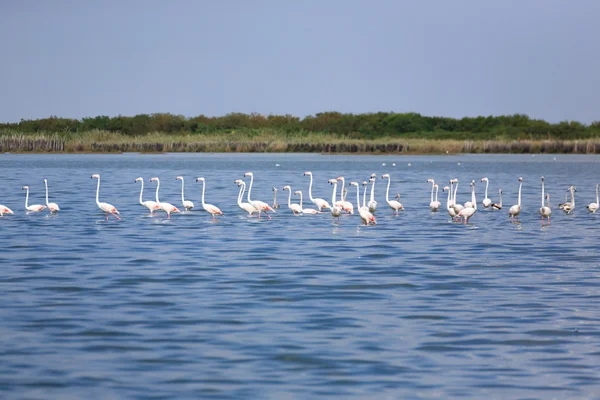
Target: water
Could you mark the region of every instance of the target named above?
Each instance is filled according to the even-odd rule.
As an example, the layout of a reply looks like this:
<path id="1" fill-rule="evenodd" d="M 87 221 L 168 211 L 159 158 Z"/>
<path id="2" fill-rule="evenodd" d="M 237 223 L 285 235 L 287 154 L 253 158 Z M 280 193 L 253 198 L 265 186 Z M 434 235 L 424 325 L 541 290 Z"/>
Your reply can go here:
<path id="1" fill-rule="evenodd" d="M 598 398 L 600 394 L 600 276 L 598 250 L 598 215 L 589 215 L 583 206 L 593 201 L 599 158 L 591 156 L 453 156 L 441 157 L 187 154 L 151 155 L 0 155 L 0 201 L 18 214 L 0 219 L 0 266 L 0 397 L 5 398 L 354 398 Z M 378 226 L 361 228 L 358 216 L 343 217 L 340 225 L 332 225 L 328 215 L 294 217 L 283 207 L 270 219 L 249 219 L 235 206 L 238 190 L 233 182 L 249 170 L 255 173 L 254 197 L 271 203 L 273 186 L 288 184 L 307 193 L 309 169 L 315 174 L 314 196 L 331 199 L 330 177 L 364 180 L 373 172 L 392 174 L 392 193 L 401 192 L 406 212 L 394 218 L 384 202 L 384 181 L 377 179 Z M 430 214 L 428 177 L 445 183 L 453 176 L 461 179 L 458 202 L 469 200 L 468 182 L 475 178 L 479 203 L 483 198 L 482 176 L 490 178 L 490 197 L 496 202 L 498 187 L 504 190 L 504 209 L 500 212 L 479 210 L 468 226 L 452 223 L 445 212 Z M 199 175 L 207 178 L 206 201 L 218 206 L 227 214 L 216 223 L 204 211 L 151 219 L 138 203 L 137 175 L 146 179 L 145 199 L 153 198 L 152 175 L 161 177 L 161 200 L 180 205 L 179 175 L 186 177 L 186 196 L 200 208 L 201 185 L 193 182 Z M 51 199 L 63 209 L 58 216 L 24 214 L 22 185 L 31 185 L 31 203 L 44 203 L 43 177 L 49 180 Z M 94 172 L 102 175 L 100 199 L 117 206 L 124 221 L 106 220 L 95 205 L 96 181 L 89 178 Z M 553 205 L 552 226 L 540 227 L 540 176 L 544 174 Z M 570 184 L 578 186 L 574 214 L 566 216 L 556 207 Z M 524 178 L 521 224 L 511 224 L 507 209 L 516 202 L 519 175 Z M 279 192 L 278 203 L 286 204 L 285 192 Z"/>

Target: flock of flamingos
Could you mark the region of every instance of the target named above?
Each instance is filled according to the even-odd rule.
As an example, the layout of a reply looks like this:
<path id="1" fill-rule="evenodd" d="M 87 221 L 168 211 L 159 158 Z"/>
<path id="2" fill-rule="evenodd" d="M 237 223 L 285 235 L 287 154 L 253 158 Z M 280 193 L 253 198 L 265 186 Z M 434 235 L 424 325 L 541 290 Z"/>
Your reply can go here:
<path id="1" fill-rule="evenodd" d="M 310 201 L 316 208 L 304 208 L 302 191 L 296 190 L 293 194 L 299 196 L 299 203 L 292 203 L 292 188 L 288 185 L 282 189 L 288 192 L 287 206 L 293 214 L 319 214 L 329 211 L 334 224 L 336 217 L 339 224 L 342 214 L 350 215 L 355 213 L 355 208 L 352 202 L 347 200 L 348 189 L 345 184 L 344 176 L 328 180 L 332 187 L 331 203 L 324 199 L 312 197 L 313 177 L 311 171 L 303 174 L 310 177 L 308 192 Z M 234 181 L 240 189 L 237 200 L 238 206 L 251 217 L 256 213 L 259 220 L 262 212 L 270 218 L 269 212 L 275 212 L 280 206 L 277 202 L 277 188 L 273 187 L 274 197 L 272 204 L 251 198 L 254 176 L 252 172 L 246 172 L 243 177 L 250 177 L 247 195 L 247 202 L 243 201 L 247 183 L 241 179 Z M 461 205 L 456 200 L 459 179 L 453 179 L 441 190 L 448 192 L 446 210 L 452 219 L 458 221 L 462 220 L 465 225 L 478 209 L 475 190 L 475 181 L 471 181 L 471 200 Z M 349 186 L 356 187 L 356 209 L 363 225 L 376 225 L 375 213 L 378 207 L 374 194 L 377 175 L 372 173 L 369 180 L 363 182 L 362 206 L 360 199 L 360 183 L 351 181 Z M 155 201 L 143 201 L 144 180 L 140 176 L 134 182 L 141 182 L 139 201 L 140 205 L 148 209 L 152 216 L 158 211 L 164 211 L 169 219 L 172 213 L 181 213 L 180 209 L 172 204 L 159 201 L 160 181 L 158 177 L 151 178 L 149 182 L 156 182 Z M 27 212 L 40 212 L 46 209 L 52 214 L 60 211 L 59 204 L 48 202 L 48 181 L 44 179 L 46 191 L 46 205 L 29 205 L 29 186 L 25 186 L 21 189 L 26 190 L 25 205 Z M 544 177 L 541 177 L 541 206 L 538 211 L 542 218 L 542 226 L 545 219 L 549 225 L 552 212 L 549 194 L 545 194 Z M 96 173 L 90 177 L 97 180 L 96 203 L 108 220 L 109 214 L 120 220 L 119 211 L 111 204 L 99 201 L 100 175 Z M 383 174 L 380 179 L 387 179 L 386 198 L 387 205 L 391 208 L 392 214 L 397 216 L 404 208 L 400 201 L 400 193 L 393 200 L 389 200 L 389 194 L 391 179 L 389 174 Z M 224 213 L 216 206 L 205 202 L 206 180 L 200 176 L 195 182 L 202 182 L 201 207 L 215 219 Z M 499 190 L 499 203 L 494 203 L 488 196 L 489 179 L 485 177 L 480 180 L 485 183 L 485 197 L 480 205 L 496 210 L 502 210 L 502 189 Z M 432 212 L 440 211 L 442 205 L 438 198 L 439 187 L 432 178 L 427 181 L 431 184 L 431 200 L 429 206 Z M 508 213 L 512 220 L 517 220 L 521 212 L 521 193 L 523 178 L 518 178 L 519 186 L 517 204 L 510 207 Z M 570 186 L 567 191 L 571 196 L 570 201 L 566 198 L 564 203 L 559 204 L 559 209 L 568 214 L 575 209 L 574 186 Z M 184 197 L 184 178 L 178 175 L 176 179 L 181 181 L 182 208 L 189 212 L 195 205 Z M 589 212 L 595 213 L 600 206 L 598 195 L 598 185 L 596 185 L 596 202 L 585 206 Z M 0 217 L 6 214 L 14 214 L 10 208 L 0 204 Z M 339 181 L 341 184 L 339 200 L 337 200 L 337 190 Z M 370 182 L 370 198 L 367 203 L 367 190 Z"/>

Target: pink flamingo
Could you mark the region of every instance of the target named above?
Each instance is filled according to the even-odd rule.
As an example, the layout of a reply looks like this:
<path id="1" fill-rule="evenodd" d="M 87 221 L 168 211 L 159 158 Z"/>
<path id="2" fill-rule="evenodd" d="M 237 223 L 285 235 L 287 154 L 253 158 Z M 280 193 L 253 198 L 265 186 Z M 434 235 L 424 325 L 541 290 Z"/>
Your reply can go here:
<path id="1" fill-rule="evenodd" d="M 217 207 L 211 204 L 209 204 L 205 203 L 204 198 L 205 200 L 205 186 L 206 186 L 204 177 L 200 177 L 196 179 L 196 182 L 201 181 L 202 181 L 203 185 L 202 190 L 202 194 L 201 203 L 204 210 L 211 214 L 214 221 L 217 221 L 215 217 L 217 215 L 224 215 L 222 211 Z"/>
<path id="2" fill-rule="evenodd" d="M 244 174 L 244 177 L 248 176 L 252 177 L 248 189 L 247 200 L 252 206 L 258 210 L 258 219 L 260 219 L 261 211 L 265 213 L 270 220 L 271 216 L 266 212 L 268 211 L 275 212 L 275 210 L 265 202 L 257 200 L 251 200 L 250 195 L 251 197 L 251 191 L 253 184 L 253 172 L 248 172 Z"/>
<path id="3" fill-rule="evenodd" d="M 108 215 L 111 214 L 115 216 L 118 220 L 122 220 L 121 219 L 118 215 L 119 213 L 117 209 L 112 205 L 108 203 L 100 202 L 99 201 L 100 176 L 99 174 L 95 174 L 90 177 L 93 179 L 95 178 L 98 179 L 97 186 L 96 197 L 96 201 L 97 205 L 106 215 L 106 219 L 108 222 Z"/>

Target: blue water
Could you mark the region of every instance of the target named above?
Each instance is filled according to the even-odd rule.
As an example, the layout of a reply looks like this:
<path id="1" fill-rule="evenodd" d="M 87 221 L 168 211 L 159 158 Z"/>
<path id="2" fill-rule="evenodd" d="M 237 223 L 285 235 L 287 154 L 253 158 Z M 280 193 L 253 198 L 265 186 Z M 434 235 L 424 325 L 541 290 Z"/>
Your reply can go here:
<path id="1" fill-rule="evenodd" d="M 419 398 L 600 398 L 600 275 L 598 247 L 600 215 L 588 214 L 584 206 L 594 200 L 600 158 L 592 156 L 451 156 L 441 157 L 197 154 L 125 155 L 0 155 L 0 203 L 12 208 L 16 215 L 0 218 L 0 321 L 0 398 L 61 398 Z M 295 217 L 285 207 L 285 192 L 279 192 L 280 208 L 272 220 L 249 218 L 236 206 L 238 187 L 233 183 L 247 171 L 255 172 L 253 198 L 272 202 L 272 186 L 308 190 L 307 169 L 314 173 L 314 196 L 331 199 L 329 179 L 342 175 L 348 180 L 366 180 L 371 173 L 391 173 L 393 194 L 400 192 L 406 211 L 395 218 L 385 204 L 385 181 L 376 180 L 377 226 L 361 227 L 358 215 L 343 217 L 340 225 L 333 225 L 328 214 Z M 444 210 L 434 215 L 429 211 L 430 177 L 444 184 L 451 178 L 460 178 L 459 203 L 470 199 L 468 181 L 476 179 L 478 200 L 483 200 L 482 176 L 490 178 L 490 197 L 497 202 L 497 189 L 504 188 L 504 209 L 500 212 L 479 210 L 467 226 L 450 222 Z M 180 206 L 179 174 L 186 178 L 186 198 L 195 202 L 197 210 L 165 220 L 163 214 L 151 219 L 138 203 L 138 175 L 146 180 L 145 200 L 153 198 L 152 176 L 161 177 L 161 199 Z M 44 203 L 43 177 L 49 180 L 51 199 L 63 209 L 57 216 L 24 214 L 24 184 L 31 186 L 31 203 Z M 544 174 L 554 210 L 551 227 L 540 226 L 540 176 Z M 89 178 L 94 173 L 102 174 L 100 200 L 116 205 L 124 220 L 106 220 L 95 204 L 96 181 Z M 207 178 L 206 201 L 219 206 L 225 214 L 216 223 L 200 209 L 201 184 L 193 182 L 199 175 Z M 506 210 L 516 202 L 519 175 L 524 178 L 521 224 L 511 223 Z M 566 216 L 556 207 L 570 184 L 577 185 L 575 212 Z"/>

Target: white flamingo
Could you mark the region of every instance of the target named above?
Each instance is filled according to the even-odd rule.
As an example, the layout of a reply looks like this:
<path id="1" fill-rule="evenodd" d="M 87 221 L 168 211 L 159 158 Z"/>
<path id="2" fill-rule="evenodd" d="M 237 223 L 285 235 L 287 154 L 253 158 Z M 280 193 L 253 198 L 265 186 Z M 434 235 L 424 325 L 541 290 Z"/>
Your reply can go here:
<path id="1" fill-rule="evenodd" d="M 596 188 L 596 201 L 595 203 L 591 203 L 587 206 L 585 207 L 587 208 L 589 212 L 594 213 L 597 211 L 600 206 L 599 195 L 599 186 L 597 183 Z"/>
<path id="2" fill-rule="evenodd" d="M 340 220 L 340 219 L 342 208 L 336 204 L 335 197 L 336 199 L 337 183 L 337 179 L 330 179 L 328 182 L 333 186 L 332 199 L 332 206 L 330 210 L 332 217 L 332 223 L 334 223 L 337 216 L 339 224 Z"/>
<path id="3" fill-rule="evenodd" d="M 270 220 L 271 216 L 266 212 L 268 211 L 275 212 L 275 210 L 265 202 L 257 200 L 251 200 L 251 192 L 253 184 L 253 172 L 246 172 L 243 177 L 250 176 L 251 178 L 248 190 L 247 199 L 252 206 L 258 210 L 258 219 L 260 219 L 261 211 L 265 213 Z"/>
<path id="4" fill-rule="evenodd" d="M 568 190 L 566 191 L 570 192 L 571 196 L 571 200 L 572 201 L 563 203 L 561 208 L 566 214 L 570 214 L 575 208 L 574 192 L 576 192 L 576 190 L 575 186 L 570 186 Z"/>
<path id="5" fill-rule="evenodd" d="M 312 203 L 314 203 L 317 207 L 320 212 L 323 209 L 330 209 L 331 207 L 327 201 L 321 198 L 313 198 L 312 193 L 313 177 L 312 172 L 308 171 L 304 173 L 304 176 L 310 176 L 309 193 L 309 197 Z"/>
<path id="6" fill-rule="evenodd" d="M 39 212 L 43 211 L 46 207 L 47 206 L 37 204 L 29 206 L 28 204 L 29 190 L 29 186 L 24 186 L 23 185 L 22 190 L 26 190 L 25 209 L 29 212 Z"/>
<path id="7" fill-rule="evenodd" d="M 463 208 L 458 214 L 458 217 L 462 217 L 464 221 L 464 225 L 468 223 L 468 219 L 472 217 L 476 212 L 477 210 L 477 206 L 475 192 L 475 181 L 473 180 L 470 185 L 472 188 L 472 193 L 471 202 L 470 202 L 472 206 Z"/>
<path id="8" fill-rule="evenodd" d="M 518 203 L 517 205 L 513 205 L 509 210 L 509 217 L 510 215 L 512 221 L 514 221 L 515 216 L 518 222 L 518 217 L 521 211 L 521 198 L 522 186 L 523 178 L 521 177 L 520 176 L 519 180 Z"/>
<path id="9" fill-rule="evenodd" d="M 485 189 L 485 197 L 482 202 L 482 204 L 484 208 L 488 208 L 492 203 L 491 199 L 488 198 L 488 191 L 489 179 L 486 177 L 485 177 L 481 179 L 481 182 L 486 182 Z"/>
<path id="10" fill-rule="evenodd" d="M 544 204 L 546 198 L 547 200 L 548 198 L 548 205 L 549 203 L 549 195 L 545 196 L 544 178 L 542 175 L 541 179 L 542 185 L 542 200 L 540 209 L 538 211 L 542 218 L 542 227 L 544 224 L 544 218 L 546 218 L 548 222 L 548 225 L 550 225 L 550 219 L 552 211 L 550 207 Z"/>
<path id="11" fill-rule="evenodd" d="M 346 200 L 346 198 L 345 194 L 347 194 L 347 190 L 345 186 L 345 180 L 343 176 L 341 176 L 337 178 L 337 180 L 342 182 L 342 185 L 340 191 L 340 201 L 334 203 L 348 214 L 353 214 L 354 208 L 352 203 Z"/>
<path id="12" fill-rule="evenodd" d="M 180 180 L 182 182 L 181 191 L 182 204 L 185 210 L 188 211 L 189 211 L 194 208 L 194 206 L 193 202 L 189 201 L 184 199 L 184 180 L 183 176 L 178 176 L 177 175 L 176 180 Z"/>
<path id="13" fill-rule="evenodd" d="M 117 218 L 118 220 L 122 220 L 119 216 L 119 211 L 112 205 L 108 203 L 103 202 L 99 202 L 100 175 L 99 174 L 95 174 L 91 176 L 91 179 L 97 179 L 96 202 L 97 206 L 106 214 L 106 219 L 108 222 L 108 215 L 111 214 Z"/>
<path id="14" fill-rule="evenodd" d="M 220 216 L 224 215 L 222 211 L 217 207 L 211 204 L 205 203 L 205 185 L 206 187 L 205 179 L 204 177 L 200 177 L 196 179 L 196 182 L 201 181 L 202 181 L 202 194 L 201 203 L 204 210 L 211 214 L 214 221 L 218 221 L 216 219 L 216 215 L 220 215 Z"/>
<path id="15" fill-rule="evenodd" d="M 278 189 L 275 187 L 273 187 L 274 196 L 272 208 L 275 209 L 281 208 L 280 207 L 280 206 L 277 202 L 276 198 Z"/>
<path id="16" fill-rule="evenodd" d="M 431 190 L 430 203 L 430 210 L 433 212 L 437 212 L 441 206 L 441 203 L 437 200 L 437 196 L 436 194 L 436 199 L 434 201 L 434 190 L 436 186 L 435 183 L 434 179 L 428 179 L 427 182 L 432 184 Z"/>
<path id="17" fill-rule="evenodd" d="M 403 206 L 402 205 L 399 201 L 389 199 L 389 192 L 391 181 L 390 175 L 389 174 L 385 174 L 380 178 L 384 179 L 388 179 L 388 181 L 386 191 L 386 201 L 387 203 L 393 211 L 394 212 L 395 211 L 397 217 L 399 214 L 399 210 L 404 210 Z M 399 199 L 399 194 L 397 196 Z"/>
<path id="18" fill-rule="evenodd" d="M 447 211 L 449 215 L 453 220 L 457 215 L 452 205 L 452 181 L 449 182 L 451 182 L 451 186 L 450 187 L 446 186 L 443 188 L 443 191 L 448 191 L 447 206 Z"/>
<path id="19" fill-rule="evenodd" d="M 500 199 L 499 203 L 495 203 L 491 204 L 491 208 L 497 210 L 501 210 L 502 208 L 502 189 L 499 189 L 499 195 Z"/>
<path id="20" fill-rule="evenodd" d="M 151 215 L 155 215 L 155 211 L 159 209 L 159 205 L 155 202 L 150 200 L 148 201 L 143 201 L 142 198 L 143 198 L 144 182 L 142 177 L 137 177 L 139 178 L 136 178 L 135 182 L 141 182 L 141 187 L 139 201 L 140 205 L 144 206 L 145 207 L 149 210 Z"/>
<path id="21" fill-rule="evenodd" d="M 297 215 L 302 213 L 302 210 L 301 205 L 294 203 L 293 205 L 291 202 L 291 196 L 292 192 L 291 187 L 290 185 L 285 185 L 287 186 L 283 187 L 283 191 L 288 191 L 288 207 L 293 213 L 293 214 Z"/>
<path id="22" fill-rule="evenodd" d="M 160 210 L 161 210 L 167 213 L 167 216 L 169 220 L 170 218 L 171 213 L 181 213 L 179 209 L 173 205 L 169 203 L 159 201 L 159 195 L 160 181 L 158 177 L 154 177 L 150 179 L 150 183 L 151 182 L 157 181 L 156 194 L 156 202 L 159 206 Z"/>
<path id="23" fill-rule="evenodd" d="M 302 191 L 300 190 L 298 190 L 293 193 L 300 196 L 300 207 L 302 214 L 314 215 L 320 213 L 317 210 L 309 208 L 303 208 L 302 206 L 303 202 Z"/>
<path id="24" fill-rule="evenodd" d="M 3 217 L 5 213 L 6 214 L 14 215 L 14 212 L 9 208 L 5 206 L 0 204 L 0 217 Z"/>
<path id="25" fill-rule="evenodd" d="M 360 201 L 359 188 L 359 184 L 356 182 L 350 182 L 350 185 L 355 186 L 356 186 L 357 190 L 357 206 L 359 214 L 360 217 L 364 225 L 367 225 L 371 223 L 376 225 L 375 217 L 368 211 L 368 207 L 364 206 L 361 207 Z"/>
<path id="26" fill-rule="evenodd" d="M 47 179 L 44 179 L 45 186 L 46 192 L 46 205 L 48 209 L 51 213 L 56 213 L 61 210 L 60 209 L 57 203 L 49 203 L 48 200 L 48 188 Z"/>
<path id="27" fill-rule="evenodd" d="M 246 212 L 251 216 L 256 212 L 259 211 L 249 203 L 245 202 L 242 202 L 244 191 L 245 193 L 245 188 L 246 186 L 244 181 L 240 179 L 239 179 L 234 182 L 240 187 L 240 190 L 237 203 L 240 208 Z"/>
<path id="28" fill-rule="evenodd" d="M 374 197 L 374 189 L 376 178 L 376 174 L 372 173 L 370 179 L 371 177 L 370 182 L 372 183 L 370 195 L 370 199 L 367 205 L 370 212 L 374 214 L 376 212 L 377 204 Z"/>
<path id="29" fill-rule="evenodd" d="M 454 189 L 454 194 L 453 203 L 452 207 L 453 207 L 457 216 L 464 208 L 464 206 L 458 203 L 456 199 L 459 180 L 455 178 L 452 182 L 455 184 Z"/>

